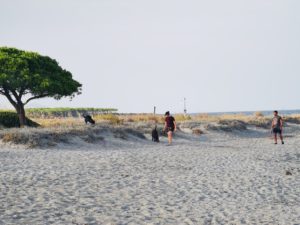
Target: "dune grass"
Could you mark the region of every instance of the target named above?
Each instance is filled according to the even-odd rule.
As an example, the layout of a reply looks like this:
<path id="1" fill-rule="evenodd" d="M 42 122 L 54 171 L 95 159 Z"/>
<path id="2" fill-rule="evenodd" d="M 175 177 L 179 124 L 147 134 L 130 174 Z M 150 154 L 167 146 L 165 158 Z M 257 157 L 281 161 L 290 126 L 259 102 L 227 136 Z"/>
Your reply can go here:
<path id="1" fill-rule="evenodd" d="M 117 109 L 101 108 L 33 108 L 31 109 L 26 109 L 27 116 L 32 120 L 44 127 L 72 127 L 81 126 L 85 123 L 82 117 L 82 113 L 88 113 L 92 115 L 96 123 L 108 123 L 114 125 L 120 125 L 126 123 L 135 123 L 140 122 L 162 124 L 164 123 L 164 116 L 160 114 L 156 115 L 144 113 L 138 114 L 117 114 Z M 214 115 L 203 113 L 194 115 L 174 114 L 175 119 L 177 123 L 186 122 L 217 123 L 221 123 L 225 121 L 241 121 L 248 124 L 263 128 L 269 128 L 272 115 L 268 116 L 264 116 L 261 112 L 254 112 L 253 115 L 248 115 L 240 113 L 238 114 L 228 114 Z M 290 115 L 283 118 L 285 122 L 295 123 L 300 124 L 300 114 L 293 114 L 295 115 Z M 14 112 L 14 110 L 0 110 L 0 113 L 5 114 Z"/>
<path id="2" fill-rule="evenodd" d="M 110 114 L 115 113 L 119 110 L 111 108 L 110 108 L 30 108 L 26 109 L 26 112 L 29 117 L 40 118 L 38 117 L 45 118 L 66 117 L 81 117 L 82 114 L 87 113 L 92 115 L 105 114 Z"/>
<path id="3" fill-rule="evenodd" d="M 225 121 L 232 121 L 236 120 L 255 125 L 264 124 L 271 120 L 270 118 L 261 116 L 258 117 L 254 115 L 252 116 L 241 114 L 234 114 L 212 115 L 204 114 L 192 115 L 176 114 L 174 115 L 176 122 L 201 122 L 205 123 Z M 102 114 L 94 115 L 93 118 L 97 123 L 107 122 L 114 125 L 120 125 L 126 123 L 135 123 L 139 122 L 152 123 L 164 123 L 164 115 L 142 114 L 122 114 L 120 115 L 116 114 L 110 113 L 108 114 Z M 45 127 L 50 127 L 67 126 L 72 127 L 84 124 L 83 118 L 70 117 L 40 118 L 30 117 L 34 120 L 40 124 Z"/>
<path id="4" fill-rule="evenodd" d="M 39 124 L 40 124 L 41 127 L 56 127 L 54 128 L 63 127 L 73 127 L 82 126 L 84 122 L 83 119 L 79 118 L 68 117 L 66 118 L 60 118 L 56 117 L 58 118 L 32 118 L 32 120 L 33 120 Z"/>
<path id="5" fill-rule="evenodd" d="M 66 143 L 73 137 L 78 136 L 85 142 L 91 142 L 94 140 L 100 140 L 102 136 L 94 133 L 101 132 L 106 129 L 110 132 L 112 132 L 114 137 L 120 138 L 124 138 L 129 131 L 132 132 L 136 131 L 142 134 L 149 133 L 150 135 L 155 123 L 161 131 L 164 123 L 164 115 L 142 114 L 121 114 L 121 115 L 110 113 L 112 114 L 101 114 L 93 116 L 97 126 L 86 126 L 83 117 L 72 117 L 36 118 L 32 117 L 29 119 L 41 125 L 39 128 L 21 129 L 0 129 L 0 139 L 5 143 L 25 144 L 29 146 L 50 146 L 61 142 Z M 265 129 L 270 129 L 272 116 L 265 116 L 254 113 L 253 115 L 237 114 L 229 114 L 217 115 L 201 114 L 193 115 L 175 114 L 174 116 L 178 124 L 179 130 L 182 129 L 190 130 L 192 134 L 199 135 L 211 131 L 220 131 L 224 132 L 243 131 L 247 130 L 250 126 L 254 126 Z M 284 121 L 296 124 L 300 124 L 300 114 L 284 117 Z M 122 132 L 116 133 L 121 128 Z"/>

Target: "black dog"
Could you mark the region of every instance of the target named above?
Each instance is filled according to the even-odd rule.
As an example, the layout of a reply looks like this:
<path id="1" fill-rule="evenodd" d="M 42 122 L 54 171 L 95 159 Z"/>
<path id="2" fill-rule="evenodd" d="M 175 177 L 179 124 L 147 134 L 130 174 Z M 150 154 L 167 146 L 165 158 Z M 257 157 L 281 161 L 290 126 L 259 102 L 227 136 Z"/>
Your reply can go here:
<path id="1" fill-rule="evenodd" d="M 155 127 L 152 131 L 152 141 L 155 142 L 159 142 L 159 134 L 158 136 L 157 126 L 155 126 Z"/>
<path id="2" fill-rule="evenodd" d="M 85 119 L 85 123 L 88 124 L 89 123 L 94 125 L 95 123 L 95 122 L 90 115 L 83 115 L 84 119 Z"/>

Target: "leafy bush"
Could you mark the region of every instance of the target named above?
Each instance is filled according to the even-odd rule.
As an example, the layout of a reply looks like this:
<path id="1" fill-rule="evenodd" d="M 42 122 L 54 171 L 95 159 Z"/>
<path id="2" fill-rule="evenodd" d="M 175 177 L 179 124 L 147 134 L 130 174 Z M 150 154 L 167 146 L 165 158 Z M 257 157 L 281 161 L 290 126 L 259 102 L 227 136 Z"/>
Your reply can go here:
<path id="1" fill-rule="evenodd" d="M 13 112 L 7 111 L 0 111 L 0 126 L 2 126 L 8 128 L 16 127 L 20 127 L 19 119 L 17 114 Z M 28 126 L 32 127 L 36 127 L 40 125 L 37 123 L 27 118 Z"/>

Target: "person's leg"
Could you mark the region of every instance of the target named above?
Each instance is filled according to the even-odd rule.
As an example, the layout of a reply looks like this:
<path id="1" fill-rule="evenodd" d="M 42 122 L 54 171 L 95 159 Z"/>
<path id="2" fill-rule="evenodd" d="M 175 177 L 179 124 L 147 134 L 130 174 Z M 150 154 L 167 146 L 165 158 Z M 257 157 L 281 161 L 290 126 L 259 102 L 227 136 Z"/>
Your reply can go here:
<path id="1" fill-rule="evenodd" d="M 284 144 L 282 132 L 280 132 L 280 135 L 281 143 Z"/>
<path id="2" fill-rule="evenodd" d="M 170 145 L 172 142 L 172 131 L 168 131 L 168 141 Z"/>
<path id="3" fill-rule="evenodd" d="M 277 132 L 274 132 L 274 136 L 275 144 L 277 144 Z"/>

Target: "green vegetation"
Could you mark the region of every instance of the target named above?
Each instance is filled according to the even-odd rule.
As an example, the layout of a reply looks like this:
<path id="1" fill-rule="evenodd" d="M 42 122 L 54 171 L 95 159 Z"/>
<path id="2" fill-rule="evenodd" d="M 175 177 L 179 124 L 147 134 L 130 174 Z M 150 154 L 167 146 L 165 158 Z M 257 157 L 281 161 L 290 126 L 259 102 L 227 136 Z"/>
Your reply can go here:
<path id="1" fill-rule="evenodd" d="M 26 109 L 26 112 L 29 117 L 34 118 L 50 118 L 59 117 L 57 118 L 64 117 L 81 117 L 83 113 L 87 113 L 92 115 L 105 114 L 110 114 L 115 113 L 119 110 L 111 108 L 28 108 L 30 109 Z"/>
<path id="2" fill-rule="evenodd" d="M 19 127 L 20 127 L 19 119 L 17 114 L 15 112 L 9 111 L 0 111 L 0 126 L 2 126 L 6 128 Z M 40 125 L 31 120 L 27 118 L 26 117 L 27 121 L 27 125 L 32 127 L 36 127 Z"/>
<path id="3" fill-rule="evenodd" d="M 51 97 L 58 100 L 64 97 L 73 97 L 77 94 L 81 94 L 81 84 L 72 78 L 72 74 L 60 66 L 57 61 L 47 56 L 42 56 L 37 53 L 24 51 L 14 48 L 0 47 L 0 94 L 5 96 L 15 109 L 18 115 L 21 127 L 27 124 L 24 106 L 32 100 L 47 97 Z"/>

